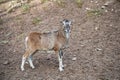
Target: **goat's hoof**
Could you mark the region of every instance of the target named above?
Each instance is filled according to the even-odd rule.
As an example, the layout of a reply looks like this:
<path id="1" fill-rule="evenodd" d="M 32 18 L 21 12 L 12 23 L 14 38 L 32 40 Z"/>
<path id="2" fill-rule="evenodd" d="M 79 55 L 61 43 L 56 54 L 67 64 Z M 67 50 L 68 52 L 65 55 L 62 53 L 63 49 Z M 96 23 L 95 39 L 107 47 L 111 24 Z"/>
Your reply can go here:
<path id="1" fill-rule="evenodd" d="M 36 67 L 32 66 L 30 67 L 33 69 Z"/>
<path id="2" fill-rule="evenodd" d="M 35 67 L 32 67 L 32 69 L 35 69 Z"/>
<path id="3" fill-rule="evenodd" d="M 24 71 L 26 69 L 22 68 L 21 67 L 21 71 Z"/>
<path id="4" fill-rule="evenodd" d="M 63 68 L 59 68 L 60 72 L 64 70 Z"/>
<path id="5" fill-rule="evenodd" d="M 62 65 L 63 70 L 64 69 L 64 65 Z"/>

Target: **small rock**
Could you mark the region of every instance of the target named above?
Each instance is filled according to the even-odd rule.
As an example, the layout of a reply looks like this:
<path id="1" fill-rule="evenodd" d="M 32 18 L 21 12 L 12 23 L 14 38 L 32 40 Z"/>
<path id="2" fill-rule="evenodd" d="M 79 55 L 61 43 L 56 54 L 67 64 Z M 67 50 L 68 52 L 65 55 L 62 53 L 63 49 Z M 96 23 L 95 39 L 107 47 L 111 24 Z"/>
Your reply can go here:
<path id="1" fill-rule="evenodd" d="M 93 3 L 93 0 L 89 1 L 92 3 Z"/>
<path id="2" fill-rule="evenodd" d="M 108 11 L 109 10 L 105 10 L 106 14 Z"/>
<path id="3" fill-rule="evenodd" d="M 97 3 L 96 5 L 98 6 L 100 4 Z"/>
<path id="4" fill-rule="evenodd" d="M 28 61 L 24 62 L 27 64 L 28 64 Z"/>
<path id="5" fill-rule="evenodd" d="M 100 8 L 104 9 L 107 7 L 103 6 Z"/>
<path id="6" fill-rule="evenodd" d="M 86 8 L 86 10 L 91 10 L 91 8 Z"/>
<path id="7" fill-rule="evenodd" d="M 35 60 L 35 63 L 38 64 L 39 64 L 39 60 Z"/>
<path id="8" fill-rule="evenodd" d="M 114 25 L 110 24 L 111 27 Z"/>
<path id="9" fill-rule="evenodd" d="M 9 64 L 9 63 L 10 62 L 6 61 L 2 64 L 6 65 Z"/>
<path id="10" fill-rule="evenodd" d="M 99 1 L 95 1 L 96 5 L 98 2 Z"/>
<path id="11" fill-rule="evenodd" d="M 72 60 L 75 61 L 78 59 L 75 57 L 73 57 Z"/>
<path id="12" fill-rule="evenodd" d="M 76 55 L 72 55 L 75 57 L 76 57 Z"/>
<path id="13" fill-rule="evenodd" d="M 114 11 L 114 9 L 111 9 L 111 11 Z"/>
<path id="14" fill-rule="evenodd" d="M 95 30 L 98 30 L 99 28 L 100 27 L 95 27 Z"/>
<path id="15" fill-rule="evenodd" d="M 64 64 L 64 68 L 65 67 L 68 65 Z"/>
<path id="16" fill-rule="evenodd" d="M 114 0 L 111 0 L 107 1 L 104 5 L 104 6 L 108 6 L 110 4 L 114 2 Z"/>
<path id="17" fill-rule="evenodd" d="M 103 5 L 106 6 L 110 5 L 109 4 L 109 2 L 107 2 Z"/>
<path id="18" fill-rule="evenodd" d="M 100 48 L 95 49 L 98 51 L 99 51 L 103 50 Z"/>
<path id="19" fill-rule="evenodd" d="M 28 77 L 28 73 L 25 73 L 24 76 L 25 77 L 27 78 Z"/>
<path id="20" fill-rule="evenodd" d="M 80 45 L 82 47 L 85 45 Z"/>

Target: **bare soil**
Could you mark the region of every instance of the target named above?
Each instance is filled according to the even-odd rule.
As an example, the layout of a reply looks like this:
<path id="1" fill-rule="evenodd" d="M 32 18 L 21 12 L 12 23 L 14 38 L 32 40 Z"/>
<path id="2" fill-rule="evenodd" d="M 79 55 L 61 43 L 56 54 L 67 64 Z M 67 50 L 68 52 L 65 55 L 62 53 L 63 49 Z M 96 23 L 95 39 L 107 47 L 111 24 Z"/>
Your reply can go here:
<path id="1" fill-rule="evenodd" d="M 2 3 L 2 6 L 0 3 L 0 16 L 1 20 L 0 27 L 0 80 L 120 80 L 120 2 L 115 0 L 83 0 L 82 6 L 80 9 L 78 6 L 75 2 L 75 0 L 64 0 L 64 3 L 61 3 L 62 5 L 56 3 L 51 1 L 48 1 L 44 3 L 39 3 L 39 0 L 33 0 L 29 3 L 30 7 L 28 7 L 29 11 L 28 12 L 27 8 L 24 14 L 22 8 L 18 8 L 11 12 L 4 15 L 3 14 L 6 3 Z M 57 56 L 53 54 L 49 61 L 47 58 L 47 53 L 38 51 L 33 57 L 33 62 L 35 66 L 35 69 L 31 69 L 28 63 L 25 64 L 25 71 L 22 72 L 20 69 L 22 55 L 23 55 L 25 50 L 25 46 L 24 44 L 25 38 L 29 33 L 33 31 L 44 32 L 55 30 L 56 30 L 60 27 L 61 27 L 60 21 L 64 20 L 62 19 L 68 19 L 72 21 L 72 28 L 71 35 L 69 43 L 69 48 L 68 48 L 62 51 L 64 51 L 64 57 L 63 61 L 65 66 L 64 72 L 60 72 L 58 69 L 58 61 Z M 104 7 L 106 8 L 102 7 L 106 2 L 110 2 Z M 89 11 L 92 9 L 94 11 Z M 105 8 L 103 9 L 100 8 Z"/>

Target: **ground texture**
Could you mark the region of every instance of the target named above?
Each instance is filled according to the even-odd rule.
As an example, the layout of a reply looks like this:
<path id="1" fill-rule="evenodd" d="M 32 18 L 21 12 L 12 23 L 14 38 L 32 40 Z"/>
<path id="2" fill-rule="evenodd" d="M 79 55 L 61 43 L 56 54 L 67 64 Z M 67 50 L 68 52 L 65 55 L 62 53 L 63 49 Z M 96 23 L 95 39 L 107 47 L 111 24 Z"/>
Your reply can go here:
<path id="1" fill-rule="evenodd" d="M 5 14 L 4 13 L 6 7 L 3 7 L 8 3 L 9 3 L 9 0 L 5 3 L 0 4 L 0 60 L 0 80 L 120 80 L 120 3 L 119 1 L 109 0 L 83 0 L 83 2 L 77 2 L 76 4 L 75 0 L 63 0 L 63 2 L 59 2 L 47 1 L 43 3 L 40 3 L 40 2 L 36 0 L 32 0 L 29 4 L 30 5 L 24 5 L 24 6 L 13 10 L 12 12 Z M 60 72 L 58 69 L 58 60 L 56 55 L 54 53 L 51 57 L 49 61 L 47 58 L 47 53 L 38 51 L 33 57 L 33 62 L 36 68 L 35 69 L 31 69 L 29 65 L 25 63 L 25 71 L 22 72 L 20 69 L 22 55 L 23 55 L 25 50 L 25 46 L 24 44 L 25 38 L 29 33 L 33 31 L 44 32 L 55 30 L 56 30 L 61 26 L 60 21 L 64 19 L 68 19 L 72 21 L 72 27 L 69 48 L 64 50 L 64 57 L 63 61 L 65 66 L 64 72 Z"/>

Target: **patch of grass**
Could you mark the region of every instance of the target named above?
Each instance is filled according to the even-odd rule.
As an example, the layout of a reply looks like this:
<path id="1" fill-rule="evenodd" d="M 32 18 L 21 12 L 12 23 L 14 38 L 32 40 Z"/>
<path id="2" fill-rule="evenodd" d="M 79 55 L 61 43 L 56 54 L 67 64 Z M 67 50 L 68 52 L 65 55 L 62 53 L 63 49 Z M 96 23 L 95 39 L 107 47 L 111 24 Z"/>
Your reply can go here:
<path id="1" fill-rule="evenodd" d="M 91 10 L 93 9 L 89 10 L 87 10 L 87 15 L 90 16 L 98 16 L 102 15 L 102 10 L 95 9 Z"/>
<path id="2" fill-rule="evenodd" d="M 16 17 L 16 20 L 21 20 L 23 18 L 19 17 Z"/>
<path id="3" fill-rule="evenodd" d="M 47 2 L 49 0 L 40 0 L 42 4 Z"/>
<path id="4" fill-rule="evenodd" d="M 8 2 L 6 1 L 11 1 L 9 0 L 0 0 L 0 4 L 3 3 Z"/>
<path id="5" fill-rule="evenodd" d="M 4 29 L 3 26 L 0 26 L 0 30 L 3 30 Z"/>
<path id="6" fill-rule="evenodd" d="M 37 24 L 42 21 L 41 20 L 41 19 L 37 17 L 35 18 L 33 18 L 32 23 L 36 25 Z"/>
<path id="7" fill-rule="evenodd" d="M 24 4 L 20 7 L 22 8 L 22 12 L 25 13 L 29 12 L 30 10 L 30 5 L 26 4 Z"/>
<path id="8" fill-rule="evenodd" d="M 59 6 L 64 7 L 65 7 L 65 1 L 63 0 L 54 0 Z"/>
<path id="9" fill-rule="evenodd" d="M 0 0 L 0 3 L 4 2 L 6 0 Z"/>
<path id="10" fill-rule="evenodd" d="M 4 23 L 3 22 L 3 21 L 0 17 L 0 24 Z"/>
<path id="11" fill-rule="evenodd" d="M 81 0 L 75 0 L 76 3 L 79 8 L 82 8 L 82 6 L 84 2 Z"/>
<path id="12" fill-rule="evenodd" d="M 6 40 L 2 40 L 4 41 L 0 41 L 0 44 L 6 44 L 10 41 Z"/>
<path id="13" fill-rule="evenodd" d="M 100 78 L 100 80 L 110 80 L 105 78 L 104 78 Z"/>
<path id="14" fill-rule="evenodd" d="M 21 37 L 22 39 L 25 34 L 23 33 L 21 34 L 19 34 L 16 38 L 17 40 L 21 40 Z"/>
<path id="15" fill-rule="evenodd" d="M 4 36 L 7 37 L 9 36 L 12 35 L 12 32 L 9 32 Z"/>

